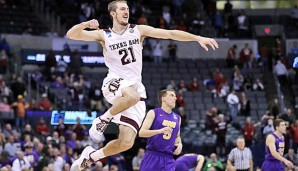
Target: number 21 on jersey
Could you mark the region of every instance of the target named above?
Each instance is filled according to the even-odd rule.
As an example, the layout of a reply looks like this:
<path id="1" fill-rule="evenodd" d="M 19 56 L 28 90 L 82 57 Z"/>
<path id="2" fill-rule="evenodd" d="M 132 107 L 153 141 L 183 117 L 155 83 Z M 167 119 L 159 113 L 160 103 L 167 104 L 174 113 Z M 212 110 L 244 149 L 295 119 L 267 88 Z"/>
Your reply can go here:
<path id="1" fill-rule="evenodd" d="M 136 62 L 136 59 L 134 53 L 133 48 L 131 45 L 130 47 L 122 49 L 119 50 L 119 55 L 123 56 L 121 58 L 122 65 L 126 65 L 133 62 Z"/>

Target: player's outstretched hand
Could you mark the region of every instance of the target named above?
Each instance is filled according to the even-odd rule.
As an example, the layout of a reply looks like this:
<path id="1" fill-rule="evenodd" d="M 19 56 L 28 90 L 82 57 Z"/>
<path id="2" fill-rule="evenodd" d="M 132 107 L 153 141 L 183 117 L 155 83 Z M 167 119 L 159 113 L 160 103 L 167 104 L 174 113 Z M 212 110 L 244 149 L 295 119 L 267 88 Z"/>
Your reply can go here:
<path id="1" fill-rule="evenodd" d="M 208 50 L 208 49 L 207 45 L 212 46 L 210 47 L 214 50 L 219 47 L 218 44 L 214 39 L 205 37 L 200 37 L 198 41 L 202 48 L 203 47 L 207 52 Z"/>
<path id="2" fill-rule="evenodd" d="M 170 127 L 165 127 L 161 129 L 160 128 L 160 133 L 163 134 L 171 134 L 173 129 Z"/>
<path id="3" fill-rule="evenodd" d="M 85 22 L 83 22 L 83 24 L 86 28 L 95 29 L 99 29 L 99 24 L 97 20 L 95 19 L 90 20 Z"/>
<path id="4" fill-rule="evenodd" d="M 182 144 L 180 143 L 176 144 L 175 143 L 176 148 L 173 154 L 175 155 L 179 155 L 181 153 L 182 149 Z"/>

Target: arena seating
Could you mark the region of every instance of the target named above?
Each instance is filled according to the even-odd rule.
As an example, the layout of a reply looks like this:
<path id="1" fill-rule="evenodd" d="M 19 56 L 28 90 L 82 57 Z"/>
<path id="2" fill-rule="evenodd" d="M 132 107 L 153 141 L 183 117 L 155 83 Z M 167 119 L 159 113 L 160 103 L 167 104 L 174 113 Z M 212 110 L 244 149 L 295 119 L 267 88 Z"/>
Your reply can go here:
<path id="1" fill-rule="evenodd" d="M 0 33 L 4 33 L 25 34 L 29 34 L 40 35 L 47 32 L 48 30 L 46 26 L 42 23 L 40 18 L 38 18 L 33 10 L 27 2 L 23 3 L 22 2 L 24 1 L 20 1 L 20 3 L 21 4 L 9 6 L 11 5 L 0 5 Z"/>

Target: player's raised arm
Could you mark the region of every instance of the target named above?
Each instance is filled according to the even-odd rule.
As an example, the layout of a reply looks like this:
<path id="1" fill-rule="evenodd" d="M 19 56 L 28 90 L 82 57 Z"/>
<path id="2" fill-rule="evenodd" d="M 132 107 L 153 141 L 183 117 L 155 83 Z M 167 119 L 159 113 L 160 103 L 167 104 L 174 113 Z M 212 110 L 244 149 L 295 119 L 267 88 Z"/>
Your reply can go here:
<path id="1" fill-rule="evenodd" d="M 74 26 L 70 29 L 68 30 L 67 34 L 66 34 L 68 38 L 75 40 L 92 41 L 102 41 L 103 39 L 103 35 L 104 35 L 102 30 L 99 30 L 99 25 L 97 20 L 93 19 L 85 22 L 83 22 Z M 87 28 L 93 29 L 97 29 L 96 30 L 90 31 L 83 30 Z"/>
<path id="2" fill-rule="evenodd" d="M 167 30 L 153 27 L 145 25 L 138 25 L 138 28 L 140 32 L 141 36 L 145 37 L 149 37 L 165 39 L 171 39 L 179 41 L 197 41 L 207 52 L 208 50 L 207 44 L 208 45 L 214 50 L 217 48 L 218 48 L 218 43 L 213 39 L 196 35 L 184 31 L 176 30 Z"/>

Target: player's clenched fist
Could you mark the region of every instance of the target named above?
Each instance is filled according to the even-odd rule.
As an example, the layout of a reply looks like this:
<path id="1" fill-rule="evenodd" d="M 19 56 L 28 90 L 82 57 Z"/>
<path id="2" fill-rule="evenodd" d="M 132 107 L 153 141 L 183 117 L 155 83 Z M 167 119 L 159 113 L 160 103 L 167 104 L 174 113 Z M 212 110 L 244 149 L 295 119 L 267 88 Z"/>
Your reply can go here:
<path id="1" fill-rule="evenodd" d="M 287 159 L 284 163 L 285 165 L 291 169 L 292 168 L 294 168 L 294 166 L 292 162 L 288 160 Z"/>
<path id="2" fill-rule="evenodd" d="M 175 150 L 173 153 L 175 155 L 179 155 L 181 153 L 182 149 L 182 144 L 180 143 L 176 144 L 175 145 L 176 149 Z"/>
<path id="3" fill-rule="evenodd" d="M 98 29 L 99 28 L 99 24 L 97 20 L 95 19 L 94 19 L 81 23 L 87 28 L 94 29 Z"/>

